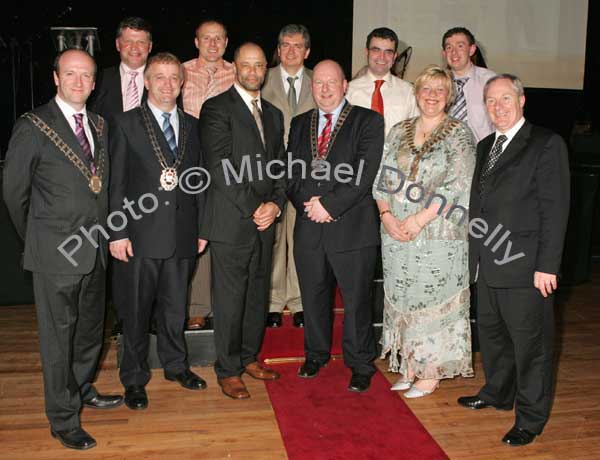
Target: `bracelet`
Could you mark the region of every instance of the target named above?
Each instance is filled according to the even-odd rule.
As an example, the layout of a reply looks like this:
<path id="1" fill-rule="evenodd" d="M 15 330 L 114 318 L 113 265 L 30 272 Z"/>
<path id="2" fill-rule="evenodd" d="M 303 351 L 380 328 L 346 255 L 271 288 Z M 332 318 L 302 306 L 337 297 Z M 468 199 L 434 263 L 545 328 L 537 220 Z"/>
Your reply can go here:
<path id="1" fill-rule="evenodd" d="M 389 209 L 387 209 L 379 213 L 379 217 L 382 218 L 386 213 L 390 213 L 391 215 L 391 210 Z"/>

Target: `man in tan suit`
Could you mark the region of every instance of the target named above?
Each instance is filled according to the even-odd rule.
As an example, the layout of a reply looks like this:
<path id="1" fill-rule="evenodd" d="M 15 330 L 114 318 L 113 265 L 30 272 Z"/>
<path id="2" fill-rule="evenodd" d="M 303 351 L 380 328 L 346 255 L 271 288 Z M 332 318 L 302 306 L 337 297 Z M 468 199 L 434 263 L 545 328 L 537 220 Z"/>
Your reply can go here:
<path id="1" fill-rule="evenodd" d="M 262 97 L 284 112 L 284 139 L 286 146 L 291 120 L 295 116 L 315 108 L 311 92 L 312 72 L 303 66 L 310 52 L 310 34 L 304 25 L 290 24 L 283 27 L 279 33 L 277 51 L 280 62 L 279 66 L 269 69 L 262 92 Z M 302 306 L 293 253 L 293 231 L 296 215 L 294 206 L 288 205 L 276 226 L 276 233 L 273 254 L 272 280 L 270 296 L 270 307 L 267 322 L 268 327 L 280 327 L 282 322 L 282 311 L 286 305 L 293 314 L 293 319 L 295 327 L 303 327 L 304 322 Z"/>

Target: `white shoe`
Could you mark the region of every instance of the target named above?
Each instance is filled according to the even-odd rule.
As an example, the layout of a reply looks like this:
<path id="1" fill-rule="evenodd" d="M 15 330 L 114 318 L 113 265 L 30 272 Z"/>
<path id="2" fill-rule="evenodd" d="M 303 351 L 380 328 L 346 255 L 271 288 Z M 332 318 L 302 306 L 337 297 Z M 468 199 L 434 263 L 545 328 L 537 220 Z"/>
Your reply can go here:
<path id="1" fill-rule="evenodd" d="M 407 390 L 411 387 L 413 382 L 414 382 L 414 378 L 410 380 L 404 377 L 403 377 L 399 379 L 391 386 L 390 390 L 393 391 L 400 391 Z"/>
<path id="2" fill-rule="evenodd" d="M 433 388 L 433 389 L 428 391 L 419 389 L 413 385 L 410 388 L 405 394 L 404 392 L 404 397 L 411 399 L 414 398 L 420 398 L 428 395 L 434 392 L 439 386 L 439 381 Z"/>

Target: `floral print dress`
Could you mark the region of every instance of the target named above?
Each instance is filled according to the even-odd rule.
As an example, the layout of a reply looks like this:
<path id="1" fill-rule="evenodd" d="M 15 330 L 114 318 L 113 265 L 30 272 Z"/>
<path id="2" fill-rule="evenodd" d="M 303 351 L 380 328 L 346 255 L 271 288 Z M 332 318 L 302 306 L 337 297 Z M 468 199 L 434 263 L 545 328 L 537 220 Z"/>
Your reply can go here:
<path id="1" fill-rule="evenodd" d="M 389 370 L 407 375 L 407 363 L 419 379 L 443 379 L 460 375 L 467 377 L 473 376 L 469 314 L 470 301 L 468 263 L 468 213 L 469 195 L 475 162 L 475 147 L 472 133 L 466 124 L 448 117 L 442 121 L 423 145 L 417 148 L 414 143 L 417 117 L 396 124 L 386 139 L 382 161 L 373 189 L 374 198 L 389 203 L 392 214 L 401 220 L 431 204 L 440 204 L 439 216 L 427 225 L 413 241 L 401 242 L 391 238 L 381 225 L 385 300 L 382 339 L 382 357 L 390 353 Z"/>

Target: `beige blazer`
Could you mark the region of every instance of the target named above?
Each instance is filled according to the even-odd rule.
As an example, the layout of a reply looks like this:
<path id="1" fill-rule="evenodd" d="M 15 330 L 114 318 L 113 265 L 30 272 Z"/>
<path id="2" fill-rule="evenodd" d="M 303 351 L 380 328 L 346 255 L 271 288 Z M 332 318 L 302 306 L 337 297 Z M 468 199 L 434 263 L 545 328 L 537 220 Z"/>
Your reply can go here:
<path id="1" fill-rule="evenodd" d="M 281 74 L 281 65 L 268 70 L 265 82 L 261 92 L 261 96 L 280 110 L 281 110 L 284 116 L 284 140 L 286 147 L 292 117 L 287 100 L 287 94 L 285 90 Z M 312 77 L 312 71 L 306 68 L 304 68 L 299 98 L 295 116 L 315 108 L 315 104 L 312 95 L 311 87 Z"/>

